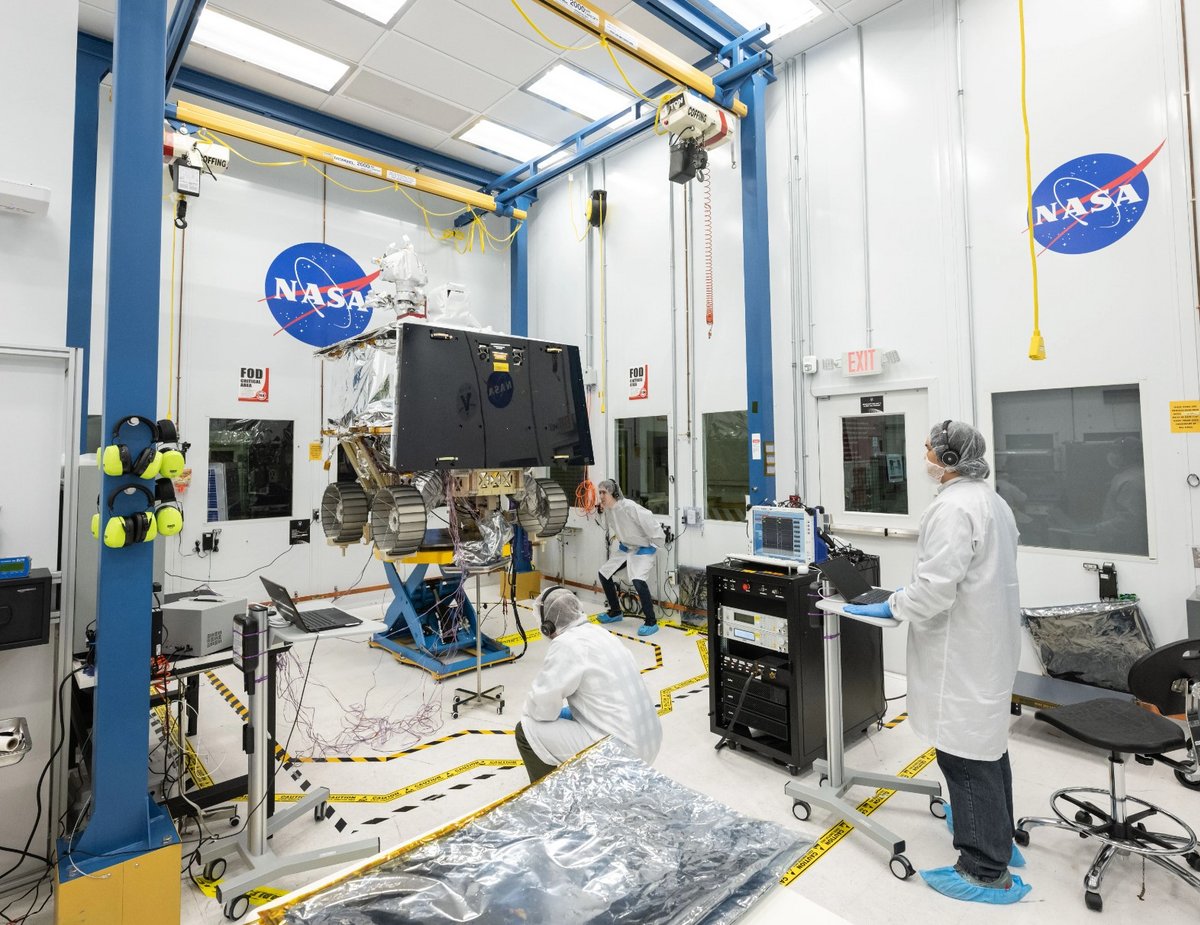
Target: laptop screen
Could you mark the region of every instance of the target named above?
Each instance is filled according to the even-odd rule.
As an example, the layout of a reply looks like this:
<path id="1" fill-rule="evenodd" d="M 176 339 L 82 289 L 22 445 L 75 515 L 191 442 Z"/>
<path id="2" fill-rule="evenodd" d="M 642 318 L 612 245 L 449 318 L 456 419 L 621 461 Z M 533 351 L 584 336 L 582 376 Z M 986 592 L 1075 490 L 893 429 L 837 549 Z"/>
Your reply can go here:
<path id="1" fill-rule="evenodd" d="M 288 591 L 282 586 L 271 581 L 265 577 L 259 576 L 262 583 L 272 600 L 278 612 L 294 624 L 298 625 L 296 617 L 297 610 Z"/>
<path id="2" fill-rule="evenodd" d="M 807 565 L 812 560 L 812 527 L 811 518 L 805 509 L 761 506 L 751 508 L 751 554 L 787 560 Z"/>
<path id="3" fill-rule="evenodd" d="M 870 590 L 872 586 L 859 570 L 854 563 L 844 556 L 829 557 L 819 564 L 822 573 L 844 599 L 848 601 Z"/>

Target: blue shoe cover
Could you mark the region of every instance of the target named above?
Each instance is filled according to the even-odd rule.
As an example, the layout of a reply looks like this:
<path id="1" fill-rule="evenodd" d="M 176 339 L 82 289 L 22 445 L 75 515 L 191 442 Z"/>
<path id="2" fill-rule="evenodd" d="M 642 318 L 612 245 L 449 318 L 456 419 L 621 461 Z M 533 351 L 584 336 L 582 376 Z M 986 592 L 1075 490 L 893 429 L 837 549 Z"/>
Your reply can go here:
<path id="1" fill-rule="evenodd" d="M 931 888 L 945 896 L 963 901 L 1002 905 L 1018 903 L 1032 888 L 1016 876 L 1010 876 L 1008 884 L 1004 887 L 979 885 L 970 881 L 953 866 L 920 871 L 920 875 Z"/>
<path id="2" fill-rule="evenodd" d="M 603 624 L 610 624 L 620 622 L 624 619 L 623 614 L 615 614 L 603 613 L 597 615 L 597 620 Z"/>
<path id="3" fill-rule="evenodd" d="M 1010 859 L 1007 866 L 1020 868 L 1026 866 L 1026 861 L 1016 844 L 1013 844 Z M 948 803 L 944 806 L 946 815 L 945 819 L 948 829 L 952 835 L 954 831 L 953 824 L 953 816 L 951 807 Z"/>
<path id="4" fill-rule="evenodd" d="M 658 623 L 653 624 L 644 624 L 638 628 L 637 633 L 640 636 L 649 636 L 658 632 Z"/>

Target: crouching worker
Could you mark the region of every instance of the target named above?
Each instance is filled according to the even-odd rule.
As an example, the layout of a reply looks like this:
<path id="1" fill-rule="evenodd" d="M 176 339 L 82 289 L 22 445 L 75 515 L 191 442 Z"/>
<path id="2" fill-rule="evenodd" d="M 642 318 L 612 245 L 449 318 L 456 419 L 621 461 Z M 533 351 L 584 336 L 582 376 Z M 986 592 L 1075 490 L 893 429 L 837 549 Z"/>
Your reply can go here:
<path id="1" fill-rule="evenodd" d="M 542 634 L 550 640 L 549 650 L 524 705 L 522 717 L 515 730 L 516 742 L 531 782 L 536 782 L 576 754 L 609 734 L 622 742 L 647 763 L 651 763 L 659 752 L 662 736 L 661 723 L 633 657 L 619 637 L 588 621 L 579 600 L 567 589 L 557 585 L 542 593 L 535 604 Z"/>

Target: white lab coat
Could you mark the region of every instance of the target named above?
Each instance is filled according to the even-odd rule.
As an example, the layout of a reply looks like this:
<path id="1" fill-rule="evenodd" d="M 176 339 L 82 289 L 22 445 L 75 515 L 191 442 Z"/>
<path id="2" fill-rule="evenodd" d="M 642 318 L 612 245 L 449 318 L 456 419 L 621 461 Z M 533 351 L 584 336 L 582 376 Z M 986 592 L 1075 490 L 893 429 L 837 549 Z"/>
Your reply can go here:
<path id="1" fill-rule="evenodd" d="M 597 625 L 585 621 L 560 632 L 550 643 L 546 658 L 525 702 L 521 723 L 526 737 L 539 758 L 549 764 L 560 764 L 608 734 L 628 745 L 644 761 L 651 764 L 660 749 L 662 736 L 661 723 L 633 657 L 620 638 Z M 573 719 L 558 719 L 564 703 L 571 708 Z"/>
<path id="2" fill-rule="evenodd" d="M 627 566 L 629 579 L 647 581 L 654 570 L 656 543 L 663 536 L 661 526 L 647 509 L 627 498 L 621 498 L 606 514 L 606 527 L 617 543 L 610 557 L 600 568 L 600 574 L 609 579 L 623 566 Z"/>
<path id="3" fill-rule="evenodd" d="M 1020 653 L 1021 620 L 1016 560 L 1018 535 L 1012 511 L 986 481 L 961 477 L 940 485 L 938 496 L 922 517 L 912 582 L 889 598 L 894 617 L 908 623 L 907 672 L 907 703 L 910 723 L 917 735 L 937 748 L 965 759 L 996 760 L 1007 750 L 1011 695 Z"/>

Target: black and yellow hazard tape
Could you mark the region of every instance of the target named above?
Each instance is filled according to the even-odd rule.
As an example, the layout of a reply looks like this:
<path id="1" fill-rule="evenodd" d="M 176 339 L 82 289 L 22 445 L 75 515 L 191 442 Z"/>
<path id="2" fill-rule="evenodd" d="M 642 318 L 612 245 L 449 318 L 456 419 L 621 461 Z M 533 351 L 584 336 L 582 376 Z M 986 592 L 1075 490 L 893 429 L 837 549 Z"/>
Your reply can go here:
<path id="1" fill-rule="evenodd" d="M 480 768 L 498 768 L 506 770 L 523 765 L 519 759 L 479 759 L 386 793 L 373 794 L 353 793 L 331 793 L 327 802 L 334 803 L 383 804 L 393 802 L 411 794 Z M 279 793 L 275 796 L 278 802 L 295 802 L 303 798 L 304 793 Z M 496 776 L 492 772 L 473 777 L 474 781 L 486 780 Z M 450 788 L 452 791 L 464 789 L 471 784 L 465 784 Z"/>
<path id="2" fill-rule="evenodd" d="M 780 884 L 786 886 L 790 884 L 819 860 L 848 835 L 853 831 L 853 825 L 844 819 L 836 823 L 819 837 L 812 846 L 780 879 Z M 913 778 L 936 760 L 936 749 L 930 748 L 905 766 L 896 776 L 903 778 Z M 898 791 L 884 788 L 880 788 L 871 796 L 861 802 L 855 809 L 863 815 L 870 815 Z"/>
<path id="3" fill-rule="evenodd" d="M 682 681 L 663 689 L 659 693 L 659 704 L 657 710 L 659 716 L 665 716 L 673 710 L 674 696 L 675 692 L 708 680 L 708 672 Z"/>
<path id="4" fill-rule="evenodd" d="M 907 712 L 902 712 L 891 720 L 883 723 L 883 727 L 889 729 L 894 728 L 904 722 L 904 720 L 908 718 Z"/>
<path id="5" fill-rule="evenodd" d="M 429 749 L 461 737 L 471 735 L 514 735 L 514 729 L 469 729 L 455 732 L 391 754 L 368 756 L 316 756 L 292 757 L 291 761 L 306 763 L 375 763 L 391 761 L 417 752 Z"/>
<path id="6" fill-rule="evenodd" d="M 264 887 L 257 887 L 246 894 L 252 907 L 265 904 L 286 895 L 288 891 Z M 194 877 L 197 885 L 204 895 L 215 900 L 217 893 L 217 886 L 220 880 L 210 880 L 202 876 Z"/>

